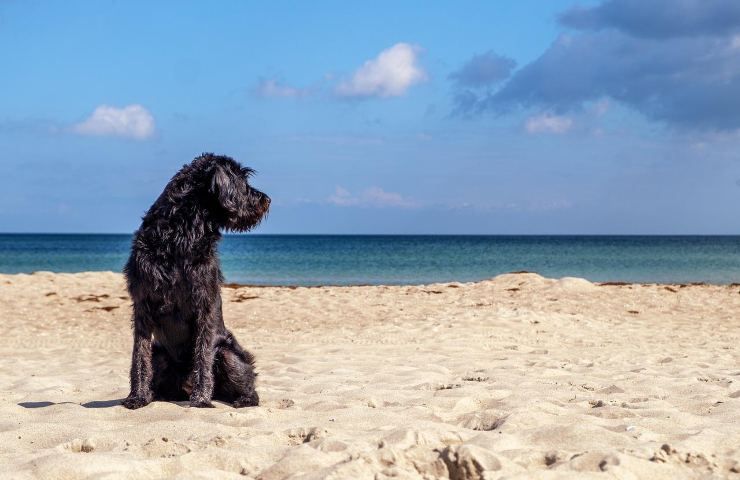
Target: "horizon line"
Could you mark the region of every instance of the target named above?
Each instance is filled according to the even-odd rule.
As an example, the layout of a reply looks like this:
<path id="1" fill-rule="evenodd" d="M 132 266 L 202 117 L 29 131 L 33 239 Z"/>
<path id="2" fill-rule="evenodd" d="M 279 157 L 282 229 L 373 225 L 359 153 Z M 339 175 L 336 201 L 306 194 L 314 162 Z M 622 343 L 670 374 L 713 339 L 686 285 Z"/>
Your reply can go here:
<path id="1" fill-rule="evenodd" d="M 574 236 L 607 237 L 635 237 L 639 236 L 668 237 L 733 237 L 740 236 L 740 233 L 254 233 L 246 232 L 240 233 L 224 232 L 223 236 L 235 237 L 248 236 L 365 236 L 369 237 L 390 236 L 470 236 L 505 237 L 510 236 L 531 237 L 542 236 L 561 237 Z M 132 235 L 136 232 L 4 232 L 0 231 L 0 235 L 117 235 Z"/>

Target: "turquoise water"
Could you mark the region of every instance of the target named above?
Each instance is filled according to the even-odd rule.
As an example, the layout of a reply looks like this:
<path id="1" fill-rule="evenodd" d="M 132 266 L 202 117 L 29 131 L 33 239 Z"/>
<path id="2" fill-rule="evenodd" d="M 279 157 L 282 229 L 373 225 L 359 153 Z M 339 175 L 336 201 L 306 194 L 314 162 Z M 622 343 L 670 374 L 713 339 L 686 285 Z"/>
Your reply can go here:
<path id="1" fill-rule="evenodd" d="M 414 284 L 447 281 L 471 281 L 489 278 L 501 273 L 524 270 L 536 272 L 549 277 L 576 276 L 595 281 L 618 281 L 671 283 L 692 282 L 725 283 L 740 282 L 740 236 L 447 236 L 229 235 L 224 238 L 220 248 L 222 268 L 228 282 L 274 285 Z M 131 235 L 72 235 L 0 234 L 0 272 L 11 273 L 39 271 L 72 272 L 106 270 L 121 271 L 128 255 Z"/>

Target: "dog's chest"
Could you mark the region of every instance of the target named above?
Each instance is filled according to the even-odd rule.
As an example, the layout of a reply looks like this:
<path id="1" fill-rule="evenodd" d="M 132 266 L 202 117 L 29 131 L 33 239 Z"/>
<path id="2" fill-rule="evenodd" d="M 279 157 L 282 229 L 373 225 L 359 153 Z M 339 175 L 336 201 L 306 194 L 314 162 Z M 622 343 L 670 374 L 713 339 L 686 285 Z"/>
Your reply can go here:
<path id="1" fill-rule="evenodd" d="M 154 337 L 157 342 L 164 346 L 170 355 L 177 360 L 184 360 L 190 356 L 193 347 L 192 342 L 193 335 L 192 322 L 186 310 L 174 309 L 167 309 L 166 311 L 162 311 L 155 320 Z"/>

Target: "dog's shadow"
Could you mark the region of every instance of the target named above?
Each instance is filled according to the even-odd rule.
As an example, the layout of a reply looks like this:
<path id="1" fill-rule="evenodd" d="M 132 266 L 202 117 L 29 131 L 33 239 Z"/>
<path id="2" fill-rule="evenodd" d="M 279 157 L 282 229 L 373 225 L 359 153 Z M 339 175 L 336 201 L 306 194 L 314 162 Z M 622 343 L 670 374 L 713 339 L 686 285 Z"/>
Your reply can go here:
<path id="1" fill-rule="evenodd" d="M 19 402 L 18 405 L 24 408 L 31 409 L 43 408 L 58 405 L 68 404 L 79 405 L 85 408 L 91 408 L 95 409 L 102 408 L 109 408 L 122 405 L 123 399 L 113 399 L 111 400 L 106 400 L 92 401 L 84 403 L 68 402 L 70 401 L 62 402 L 40 401 Z"/>
<path id="2" fill-rule="evenodd" d="M 70 401 L 63 402 L 37 401 L 19 402 L 17 405 L 27 409 L 31 409 L 44 408 L 56 405 L 70 404 L 75 405 L 79 405 L 85 408 L 96 409 L 117 407 L 122 405 L 124 398 L 119 399 L 103 400 L 90 401 L 85 403 L 69 402 Z M 165 401 L 166 403 L 170 403 L 184 408 L 189 406 L 189 401 Z M 154 400 L 158 402 L 162 400 Z"/>

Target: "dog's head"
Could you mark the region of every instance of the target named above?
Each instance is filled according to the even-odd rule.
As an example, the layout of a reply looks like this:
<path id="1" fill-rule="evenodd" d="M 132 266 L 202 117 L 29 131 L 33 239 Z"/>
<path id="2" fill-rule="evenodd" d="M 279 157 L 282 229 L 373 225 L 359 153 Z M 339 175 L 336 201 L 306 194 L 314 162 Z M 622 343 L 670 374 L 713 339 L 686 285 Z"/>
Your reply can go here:
<path id="1" fill-rule="evenodd" d="M 192 164 L 203 173 L 203 193 L 208 199 L 208 203 L 216 220 L 221 228 L 234 231 L 247 231 L 258 225 L 269 209 L 271 199 L 265 194 L 249 185 L 249 179 L 255 173 L 252 169 L 242 166 L 230 157 L 210 154 L 204 154 L 195 159 Z"/>

